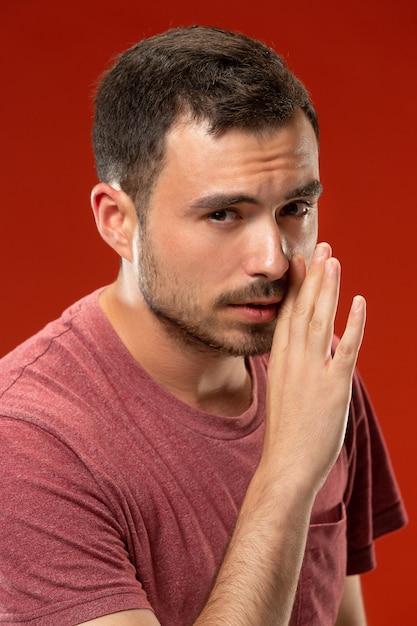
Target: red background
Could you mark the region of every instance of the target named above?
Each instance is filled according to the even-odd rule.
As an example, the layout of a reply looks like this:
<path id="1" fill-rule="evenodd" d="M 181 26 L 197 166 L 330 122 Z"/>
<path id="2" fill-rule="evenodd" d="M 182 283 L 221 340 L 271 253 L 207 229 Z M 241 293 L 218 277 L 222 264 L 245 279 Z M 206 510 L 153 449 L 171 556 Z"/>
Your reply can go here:
<path id="1" fill-rule="evenodd" d="M 417 501 L 414 494 L 416 446 L 417 307 L 415 294 L 416 232 L 417 47 L 416 43 L 417 7 L 415 0 L 352 0 L 346 3 L 305 0 L 265 0 L 261 3 L 242 4 L 234 0 L 190 3 L 186 0 L 153 2 L 93 0 L 0 0 L 1 93 L 0 244 L 1 281 L 0 354 L 5 353 L 58 314 L 75 299 L 114 278 L 119 262 L 97 235 L 89 205 L 89 192 L 96 181 L 90 144 L 93 85 L 111 57 L 138 40 L 172 26 L 198 23 L 240 30 L 267 42 L 280 52 L 310 90 L 320 118 L 322 131 L 321 168 L 325 191 L 321 204 L 321 238 L 330 241 L 343 266 L 342 290 L 338 329 L 343 322 L 352 296 L 357 292 L 366 295 L 369 311 L 366 335 L 358 364 L 379 415 L 411 520 L 406 529 L 377 542 L 378 569 L 363 578 L 370 624 L 383 626 L 416 624 L 415 575 L 411 569 L 417 559 L 414 521 Z"/>

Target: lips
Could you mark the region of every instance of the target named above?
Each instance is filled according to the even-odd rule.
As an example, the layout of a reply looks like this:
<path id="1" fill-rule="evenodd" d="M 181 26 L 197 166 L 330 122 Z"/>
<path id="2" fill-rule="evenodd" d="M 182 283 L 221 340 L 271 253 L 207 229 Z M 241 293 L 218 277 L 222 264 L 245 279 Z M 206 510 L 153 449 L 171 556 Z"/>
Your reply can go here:
<path id="1" fill-rule="evenodd" d="M 267 323 L 273 321 L 277 316 L 279 305 L 279 301 L 273 300 L 275 301 L 252 302 L 230 305 L 242 320 L 252 323 Z"/>
<path id="2" fill-rule="evenodd" d="M 263 307 L 276 306 L 279 304 L 279 300 L 270 300 L 266 301 L 256 301 L 252 302 L 242 303 L 243 306 L 256 307 Z"/>

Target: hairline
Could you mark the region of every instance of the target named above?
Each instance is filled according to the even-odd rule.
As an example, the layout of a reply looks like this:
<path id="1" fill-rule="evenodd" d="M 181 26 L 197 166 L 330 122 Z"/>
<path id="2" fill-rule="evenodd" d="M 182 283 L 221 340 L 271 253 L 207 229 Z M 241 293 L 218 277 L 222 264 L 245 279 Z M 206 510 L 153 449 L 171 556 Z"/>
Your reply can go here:
<path id="1" fill-rule="evenodd" d="M 154 189 L 165 165 L 166 151 L 166 144 L 168 136 L 173 130 L 183 125 L 188 125 L 195 124 L 207 127 L 207 134 L 217 137 L 223 136 L 229 132 L 234 131 L 252 135 L 259 138 L 268 137 L 278 130 L 284 128 L 290 124 L 298 112 L 302 112 L 305 117 L 310 124 L 316 138 L 318 150 L 319 148 L 319 134 L 306 112 L 302 107 L 296 106 L 292 114 L 288 119 L 274 123 L 269 121 L 262 125 L 253 126 L 247 125 L 230 124 L 229 126 L 217 128 L 215 124 L 206 116 L 196 116 L 190 107 L 182 109 L 176 116 L 169 127 L 166 131 L 160 144 L 160 158 L 153 160 L 152 172 L 150 176 L 151 184 L 148 186 L 144 195 L 139 203 L 140 189 L 138 189 L 133 200 L 137 216 L 142 226 L 144 226 L 146 221 L 144 218 L 150 206 L 150 200 Z M 115 181 L 120 188 L 120 182 Z"/>

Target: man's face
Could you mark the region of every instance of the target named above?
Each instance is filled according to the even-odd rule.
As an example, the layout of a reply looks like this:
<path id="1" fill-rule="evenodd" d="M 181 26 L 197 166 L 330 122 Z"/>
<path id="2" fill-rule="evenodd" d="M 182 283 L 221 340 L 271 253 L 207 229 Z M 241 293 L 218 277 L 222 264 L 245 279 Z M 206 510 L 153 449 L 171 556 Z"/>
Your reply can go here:
<path id="1" fill-rule="evenodd" d="M 280 303 L 286 293 L 288 262 L 294 252 L 302 253 L 309 264 L 317 239 L 317 203 L 320 192 L 317 142 L 312 128 L 305 115 L 300 112 L 284 127 L 263 136 L 232 129 L 219 137 L 209 135 L 205 124 L 187 120 L 176 125 L 167 135 L 164 166 L 152 194 L 144 228 L 139 233 L 137 266 L 139 287 L 148 306 L 157 317 L 163 329 L 182 343 L 200 350 L 243 356 L 264 353 L 270 350 Z"/>

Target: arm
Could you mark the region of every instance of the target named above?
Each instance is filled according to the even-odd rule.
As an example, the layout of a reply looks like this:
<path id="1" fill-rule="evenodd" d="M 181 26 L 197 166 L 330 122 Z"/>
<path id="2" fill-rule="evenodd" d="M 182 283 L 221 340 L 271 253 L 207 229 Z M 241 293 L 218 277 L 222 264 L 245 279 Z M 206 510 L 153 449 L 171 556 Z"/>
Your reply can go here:
<path id="1" fill-rule="evenodd" d="M 366 619 L 361 587 L 360 576 L 347 576 L 338 616 L 335 626 L 366 626 L 367 622 Z M 159 622 L 151 611 L 145 610 L 134 610 L 130 611 L 126 611 L 85 622 L 81 626 L 159 626 Z"/>
<path id="2" fill-rule="evenodd" d="M 363 332 L 365 309 L 363 300 L 359 298 L 353 304 L 345 331 L 332 359 L 330 351 L 338 297 L 340 268 L 338 262 L 330 258 L 330 247 L 320 246 L 323 255 L 315 255 L 306 277 L 303 257 L 292 258 L 290 269 L 290 289 L 282 306 L 272 349 L 268 373 L 269 382 L 266 429 L 262 457 L 245 496 L 230 543 L 208 599 L 194 626 L 244 626 L 287 625 L 290 617 L 303 558 L 311 511 L 315 497 L 323 484 L 341 449 L 346 427 L 352 376 Z M 158 622 L 150 612 L 135 611 L 87 622 L 99 626 L 157 626 Z"/>
<path id="3" fill-rule="evenodd" d="M 347 576 L 345 582 L 344 590 L 340 606 L 337 620 L 335 626 L 366 626 L 367 623 L 364 604 L 362 594 L 360 577 L 358 575 L 354 576 Z"/>
<path id="4" fill-rule="evenodd" d="M 342 600 L 340 605 L 338 617 L 335 626 L 366 626 L 366 620 L 359 576 L 348 576 L 346 579 Z M 133 610 L 121 612 L 85 622 L 81 626 L 158 626 L 159 622 L 151 611 L 145 610 Z"/>
<path id="5" fill-rule="evenodd" d="M 270 358 L 266 429 L 262 457 L 246 494 L 229 547 L 207 603 L 195 624 L 199 626 L 233 624 L 241 626 L 287 625 L 290 618 L 305 547 L 311 511 L 316 495 L 322 486 L 342 447 L 347 421 L 353 371 L 363 332 L 365 313 L 364 301 L 360 297 L 354 301 L 345 331 L 332 359 L 331 344 L 338 297 L 340 270 L 338 262 L 330 258 L 330 247 L 319 246 L 306 277 L 303 257 L 293 257 L 290 267 L 291 287 L 281 310 Z"/>

